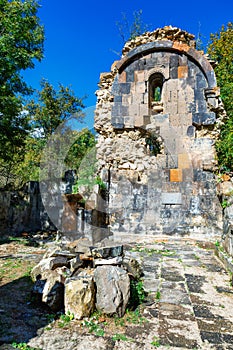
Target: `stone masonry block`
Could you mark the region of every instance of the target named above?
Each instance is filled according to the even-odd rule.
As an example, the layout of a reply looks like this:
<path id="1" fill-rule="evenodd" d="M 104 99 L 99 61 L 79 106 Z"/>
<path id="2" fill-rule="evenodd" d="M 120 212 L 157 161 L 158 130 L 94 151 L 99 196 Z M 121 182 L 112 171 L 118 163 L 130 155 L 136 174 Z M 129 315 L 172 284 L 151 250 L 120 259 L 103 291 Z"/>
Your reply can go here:
<path id="1" fill-rule="evenodd" d="M 192 182 L 193 180 L 193 168 L 188 168 L 190 169 L 182 169 L 182 174 L 184 183 L 185 182 Z"/>
<path id="2" fill-rule="evenodd" d="M 167 157 L 167 167 L 170 168 L 178 168 L 178 160 L 177 155 L 173 154 L 168 154 Z"/>
<path id="3" fill-rule="evenodd" d="M 216 116 L 214 112 L 209 112 L 211 113 L 194 113 L 193 116 L 193 124 L 196 125 L 212 125 L 214 124 L 216 120 Z"/>
<path id="4" fill-rule="evenodd" d="M 126 128 L 133 128 L 134 126 L 134 117 L 130 116 L 128 116 L 124 118 L 124 124 Z"/>
<path id="5" fill-rule="evenodd" d="M 180 55 L 179 58 L 179 66 L 186 66 L 188 62 L 188 59 L 186 55 Z"/>
<path id="6" fill-rule="evenodd" d="M 134 122 L 134 126 L 137 127 L 142 127 L 140 126 L 144 125 L 143 117 L 138 115 L 136 117 L 135 115 Z"/>
<path id="7" fill-rule="evenodd" d="M 191 167 L 191 161 L 189 155 L 184 153 L 185 154 L 178 154 L 178 168 L 181 169 L 187 169 Z"/>
<path id="8" fill-rule="evenodd" d="M 126 72 L 124 71 L 119 75 L 118 79 L 119 83 L 126 83 Z"/>
<path id="9" fill-rule="evenodd" d="M 182 204 L 182 197 L 181 193 L 177 192 L 173 192 L 171 193 L 167 192 L 163 192 L 161 198 L 162 196 L 161 200 L 162 198 L 162 204 L 165 204 L 178 205 Z"/>
<path id="10" fill-rule="evenodd" d="M 134 78 L 135 82 L 144 82 L 145 80 L 145 72 L 143 71 L 135 71 L 134 74 Z"/>
<path id="11" fill-rule="evenodd" d="M 178 76 L 179 80 L 181 78 L 187 78 L 188 76 L 188 66 L 179 66 L 178 69 Z"/>
<path id="12" fill-rule="evenodd" d="M 182 182 L 182 169 L 170 169 L 170 182 Z"/>
<path id="13" fill-rule="evenodd" d="M 128 94 L 130 93 L 131 83 L 119 83 L 115 82 L 112 87 L 112 94 L 115 95 Z"/>
<path id="14" fill-rule="evenodd" d="M 136 85 L 136 93 L 142 94 L 145 93 L 145 83 L 143 82 L 138 82 Z"/>
<path id="15" fill-rule="evenodd" d="M 170 59 L 170 78 L 173 79 L 177 79 L 178 77 L 178 71 L 179 57 L 177 56 L 171 56 Z"/>
<path id="16" fill-rule="evenodd" d="M 134 82 L 134 71 L 135 70 L 131 69 L 128 68 L 126 72 L 126 82 Z"/>
<path id="17" fill-rule="evenodd" d="M 207 87 L 207 82 L 203 74 L 202 73 L 198 73 L 196 76 L 196 85 L 197 89 L 202 89 Z"/>
<path id="18" fill-rule="evenodd" d="M 114 96 L 114 102 L 119 103 L 123 102 L 122 101 L 122 96 Z"/>
<path id="19" fill-rule="evenodd" d="M 173 127 L 180 127 L 182 126 L 179 114 L 172 114 L 174 115 L 170 115 L 169 120 L 170 121 L 170 125 Z"/>

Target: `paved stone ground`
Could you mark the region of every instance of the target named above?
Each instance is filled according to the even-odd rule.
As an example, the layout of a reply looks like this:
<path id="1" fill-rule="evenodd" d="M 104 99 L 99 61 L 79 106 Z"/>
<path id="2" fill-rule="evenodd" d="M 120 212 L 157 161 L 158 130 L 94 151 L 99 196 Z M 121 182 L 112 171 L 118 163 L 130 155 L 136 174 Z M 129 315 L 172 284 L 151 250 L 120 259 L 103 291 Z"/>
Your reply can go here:
<path id="1" fill-rule="evenodd" d="M 216 257 L 212 249 L 204 249 L 190 241 L 188 242 L 178 240 L 174 240 L 169 242 L 143 246 L 138 246 L 135 253 L 142 258 L 144 273 L 144 283 L 146 290 L 151 292 L 151 296 L 158 302 L 146 308 L 145 312 L 154 324 L 154 331 L 161 345 L 168 345 L 174 347 L 187 348 L 191 349 L 198 348 L 207 348 L 208 343 L 211 348 L 220 350 L 225 349 L 233 349 L 233 289 L 229 282 L 229 275 L 224 269 L 221 263 Z"/>
<path id="2" fill-rule="evenodd" d="M 98 337 L 73 321 L 67 327 L 61 328 L 47 325 L 43 327 L 38 326 L 36 335 L 27 340 L 27 344 L 35 348 L 45 350 L 134 350 L 138 349 L 147 350 L 158 348 L 162 350 L 169 349 L 207 349 L 228 350 L 233 349 L 233 289 L 230 283 L 230 275 L 225 270 L 222 264 L 215 256 L 213 249 L 208 249 L 208 244 L 198 243 L 191 240 L 179 239 L 165 239 L 155 242 L 155 238 L 145 240 L 146 243 L 127 244 L 126 249 L 133 251 L 133 255 L 142 262 L 144 273 L 144 286 L 148 293 L 146 303 L 142 309 L 142 314 L 146 322 L 127 323 L 122 327 L 112 329 L 100 323 L 104 330 L 104 336 Z M 115 339 L 111 336 L 116 333 L 122 335 Z M 11 349 L 3 344 L 0 349 Z M 28 318 L 28 323 L 32 322 Z"/>

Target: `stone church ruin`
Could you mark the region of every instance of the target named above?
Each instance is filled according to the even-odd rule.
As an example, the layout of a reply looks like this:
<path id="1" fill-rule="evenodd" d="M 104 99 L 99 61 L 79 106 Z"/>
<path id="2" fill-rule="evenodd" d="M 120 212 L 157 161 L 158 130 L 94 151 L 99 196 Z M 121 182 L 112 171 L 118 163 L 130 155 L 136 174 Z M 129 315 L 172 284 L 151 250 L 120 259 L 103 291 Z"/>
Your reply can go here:
<path id="1" fill-rule="evenodd" d="M 218 127 L 222 119 L 221 112 L 222 108 L 215 76 L 211 63 L 203 53 L 195 49 L 194 36 L 182 30 L 168 26 L 150 33 L 146 33 L 126 43 L 120 60 L 113 63 L 110 72 L 101 74 L 100 78 L 95 117 L 95 128 L 98 133 L 97 155 L 100 175 L 108 190 L 106 201 L 106 209 L 110 231 L 114 234 L 192 234 L 203 233 L 209 235 L 220 232 L 222 225 L 222 211 L 216 191 L 215 171 L 217 165 L 216 161 L 215 142 L 218 136 Z"/>

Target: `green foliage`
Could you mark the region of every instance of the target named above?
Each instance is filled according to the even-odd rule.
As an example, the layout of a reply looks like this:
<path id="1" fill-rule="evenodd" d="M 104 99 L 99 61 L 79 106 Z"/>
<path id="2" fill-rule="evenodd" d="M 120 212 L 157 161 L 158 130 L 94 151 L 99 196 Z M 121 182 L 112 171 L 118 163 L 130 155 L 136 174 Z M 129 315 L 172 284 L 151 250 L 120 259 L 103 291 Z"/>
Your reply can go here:
<path id="1" fill-rule="evenodd" d="M 6 0 L 1 0 L 0 5 L 0 109 L 1 113 L 0 124 L 0 176 L 6 176 L 7 180 L 5 184 L 9 183 L 7 174 L 11 172 L 14 164 L 21 160 L 24 154 L 24 147 L 25 139 L 30 129 L 29 120 L 27 113 L 23 113 L 22 97 L 29 94 L 31 90 L 24 81 L 21 75 L 21 71 L 30 68 L 34 68 L 35 60 L 41 60 L 43 56 L 44 28 L 40 24 L 37 16 L 38 4 L 36 0 L 29 0 L 25 1 L 19 0 L 10 1 Z"/>
<path id="2" fill-rule="evenodd" d="M 208 47 L 207 51 L 211 58 L 217 62 L 217 66 L 215 68 L 215 72 L 217 80 L 218 85 L 220 88 L 221 97 L 223 101 L 225 109 L 229 118 L 223 126 L 222 126 L 220 139 L 216 145 L 219 163 L 221 169 L 226 171 L 233 170 L 233 102 L 232 98 L 233 94 L 233 59 L 232 61 L 233 53 L 233 23 L 229 22 L 226 27 L 223 25 L 218 33 L 212 34 L 210 38 L 211 41 Z"/>
<path id="3" fill-rule="evenodd" d="M 131 311 L 127 309 L 126 311 L 126 315 L 125 317 L 127 322 L 134 324 L 141 324 L 145 322 L 146 320 L 145 318 L 141 316 L 140 311 L 137 307 L 137 309 L 133 311 Z"/>
<path id="4" fill-rule="evenodd" d="M 153 337 L 153 342 L 152 340 L 151 345 L 153 345 L 155 347 L 160 347 L 161 344 L 160 343 L 159 338 L 155 337 Z"/>
<path id="5" fill-rule="evenodd" d="M 84 320 L 82 323 L 83 326 L 88 328 L 88 332 L 90 333 L 94 333 L 97 336 L 104 336 L 105 333 L 103 328 L 100 327 L 102 326 L 98 323 L 98 319 L 94 316 L 88 320 Z"/>
<path id="6" fill-rule="evenodd" d="M 66 87 L 59 83 L 59 89 L 57 90 L 47 81 L 44 78 L 41 82 L 41 90 L 37 91 L 37 95 L 36 98 L 31 100 L 26 106 L 26 108 L 32 117 L 33 124 L 34 128 L 38 129 L 41 133 L 44 138 L 47 139 L 52 135 L 59 125 L 68 119 L 71 115 L 75 114 L 76 118 L 81 121 L 83 119 L 83 115 L 81 112 L 81 108 L 84 107 L 82 99 L 75 96 L 73 91 L 68 87 Z"/>
<path id="7" fill-rule="evenodd" d="M 143 281 L 141 280 L 132 280 L 131 278 L 130 283 L 130 298 L 129 302 L 128 307 L 130 310 L 135 309 L 144 302 L 146 297 L 146 293 L 144 290 Z"/>
<path id="8" fill-rule="evenodd" d="M 161 293 L 158 289 L 155 296 L 156 300 L 160 300 L 161 296 Z"/>
<path id="9" fill-rule="evenodd" d="M 149 148 L 151 154 L 155 156 L 156 156 L 161 153 L 161 145 L 159 141 L 158 140 L 157 136 L 155 136 L 151 134 L 152 135 L 148 135 L 145 140 L 146 144 Z"/>
<path id="10" fill-rule="evenodd" d="M 59 320 L 58 325 L 61 329 L 62 328 L 68 325 L 74 318 L 74 314 L 69 312 L 68 310 L 67 314 L 62 314 L 60 317 L 60 322 Z"/>
<path id="11" fill-rule="evenodd" d="M 231 205 L 227 200 L 223 200 L 221 204 L 222 208 L 224 209 Z"/>
<path id="12" fill-rule="evenodd" d="M 69 150 L 65 160 L 66 165 L 71 169 L 75 169 L 81 174 L 84 169 L 86 165 L 84 158 L 87 154 L 88 160 L 89 158 L 88 153 L 90 152 L 93 147 L 95 147 L 96 143 L 95 136 L 89 129 L 85 128 L 80 131 L 81 132 L 74 131 L 74 134 L 76 134 L 75 141 L 72 146 Z M 86 173 L 82 175 L 84 176 L 88 175 Z M 80 169 L 79 168 L 81 163 L 82 163 L 82 165 Z M 94 158 L 94 162 L 95 164 L 95 160 Z"/>
<path id="13" fill-rule="evenodd" d="M 156 87 L 154 91 L 154 100 L 155 102 L 159 102 L 161 99 L 161 88 L 160 87 Z"/>
<path id="14" fill-rule="evenodd" d="M 14 348 L 22 350 L 37 350 L 39 349 L 33 348 L 32 348 L 25 343 L 19 343 L 13 342 L 12 344 L 13 348 Z"/>

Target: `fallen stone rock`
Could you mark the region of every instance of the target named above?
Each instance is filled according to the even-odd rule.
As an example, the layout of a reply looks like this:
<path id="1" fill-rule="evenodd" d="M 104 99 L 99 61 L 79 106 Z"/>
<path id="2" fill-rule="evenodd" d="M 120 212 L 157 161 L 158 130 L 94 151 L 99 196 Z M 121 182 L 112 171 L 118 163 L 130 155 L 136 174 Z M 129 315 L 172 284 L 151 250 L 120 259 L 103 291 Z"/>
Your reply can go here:
<path id="1" fill-rule="evenodd" d="M 75 277 L 69 278 L 66 280 L 65 287 L 65 310 L 66 314 L 68 311 L 73 314 L 76 319 L 81 319 L 85 317 L 89 317 L 94 310 L 95 304 L 95 290 L 93 274 L 93 270 L 89 270 L 87 273 L 83 271 Z"/>
<path id="2" fill-rule="evenodd" d="M 119 246 L 105 247 L 95 248 L 91 250 L 91 253 L 94 258 L 102 258 L 104 259 L 109 258 L 113 258 L 118 257 L 123 255 L 123 246 L 121 245 Z"/>
<path id="3" fill-rule="evenodd" d="M 70 265 L 70 269 L 72 273 L 76 271 L 79 268 L 83 266 L 83 260 L 81 260 L 79 255 L 77 255 L 77 256 L 69 261 Z"/>
<path id="4" fill-rule="evenodd" d="M 94 259 L 94 266 L 107 265 L 121 265 L 123 261 L 123 258 L 120 256 L 116 256 L 118 257 L 107 259 Z"/>
<path id="5" fill-rule="evenodd" d="M 54 250 L 50 255 L 49 257 L 58 257 L 73 258 L 77 255 L 76 254 L 68 250 Z"/>
<path id="6" fill-rule="evenodd" d="M 99 266 L 95 269 L 94 276 L 97 290 L 96 299 L 96 306 L 97 310 L 109 315 L 118 315 L 120 318 L 124 315 L 127 304 L 129 300 L 130 294 L 130 280 L 128 275 L 126 271 L 120 267 L 112 266 Z"/>
<path id="7" fill-rule="evenodd" d="M 58 271 L 51 271 L 46 281 L 43 289 L 42 298 L 42 302 L 46 303 L 51 309 L 52 311 L 56 312 L 64 308 L 64 276 L 60 275 Z"/>
<path id="8" fill-rule="evenodd" d="M 91 256 L 91 248 L 92 244 L 89 239 L 85 238 L 82 238 L 77 241 L 76 242 L 74 249 L 74 252 L 77 253 L 81 253 L 86 254 L 90 256 Z"/>
<path id="9" fill-rule="evenodd" d="M 135 259 L 130 252 L 126 252 L 123 259 L 123 266 L 127 269 L 128 273 L 132 275 L 134 278 L 138 279 L 143 275 L 143 271 L 142 267 L 138 261 L 138 260 Z"/>
<path id="10" fill-rule="evenodd" d="M 53 270 L 59 267 L 66 266 L 68 266 L 68 262 L 67 258 L 63 257 L 51 257 L 49 258 L 43 259 L 32 269 L 31 274 L 32 280 L 35 281 L 39 279 L 47 279 L 47 276 L 51 270 Z"/>

